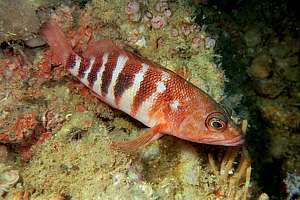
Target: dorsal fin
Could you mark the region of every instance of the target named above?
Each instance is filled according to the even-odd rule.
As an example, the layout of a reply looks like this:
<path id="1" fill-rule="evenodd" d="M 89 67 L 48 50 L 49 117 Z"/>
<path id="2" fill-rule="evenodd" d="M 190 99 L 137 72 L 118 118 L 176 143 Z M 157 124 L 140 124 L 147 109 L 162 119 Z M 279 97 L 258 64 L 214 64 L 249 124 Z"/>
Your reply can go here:
<path id="1" fill-rule="evenodd" d="M 83 57 L 92 57 L 90 56 L 96 57 L 101 54 L 104 53 L 109 53 L 115 51 L 122 51 L 120 47 L 119 47 L 111 40 L 98 40 L 100 41 L 91 42 L 88 46 L 87 50 L 83 53 Z"/>
<path id="2" fill-rule="evenodd" d="M 62 64 L 65 66 L 70 55 L 71 54 L 75 54 L 72 49 L 71 45 L 68 42 L 64 34 L 60 28 L 56 23 L 52 22 L 46 22 L 41 26 L 40 31 L 41 35 L 45 38 L 47 42 L 56 56 L 58 56 Z"/>

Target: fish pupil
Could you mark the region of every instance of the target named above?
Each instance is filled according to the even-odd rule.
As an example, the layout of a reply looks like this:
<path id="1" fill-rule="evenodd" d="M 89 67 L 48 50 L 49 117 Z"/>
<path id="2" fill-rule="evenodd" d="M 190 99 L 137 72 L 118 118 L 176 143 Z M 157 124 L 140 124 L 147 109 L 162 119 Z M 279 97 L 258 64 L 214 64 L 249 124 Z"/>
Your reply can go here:
<path id="1" fill-rule="evenodd" d="M 222 124 L 220 122 L 216 121 L 215 120 L 212 124 L 213 127 L 217 129 L 222 128 Z"/>

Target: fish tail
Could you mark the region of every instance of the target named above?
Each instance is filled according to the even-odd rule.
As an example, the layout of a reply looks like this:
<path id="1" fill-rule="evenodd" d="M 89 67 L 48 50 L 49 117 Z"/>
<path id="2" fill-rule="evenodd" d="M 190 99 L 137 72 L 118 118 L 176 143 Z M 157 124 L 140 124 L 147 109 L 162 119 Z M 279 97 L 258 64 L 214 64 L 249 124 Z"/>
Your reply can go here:
<path id="1" fill-rule="evenodd" d="M 49 45 L 56 56 L 58 56 L 61 62 L 65 67 L 68 59 L 71 54 L 75 54 L 71 46 L 68 42 L 65 36 L 65 35 L 59 27 L 58 25 L 52 22 L 47 22 L 43 23 L 40 30 L 40 34 L 42 35 Z"/>

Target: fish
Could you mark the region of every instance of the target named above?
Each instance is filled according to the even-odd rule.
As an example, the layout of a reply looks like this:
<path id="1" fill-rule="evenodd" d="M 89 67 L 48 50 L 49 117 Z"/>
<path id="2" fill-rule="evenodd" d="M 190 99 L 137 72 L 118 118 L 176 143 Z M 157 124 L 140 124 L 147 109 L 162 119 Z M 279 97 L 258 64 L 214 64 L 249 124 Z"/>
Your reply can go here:
<path id="1" fill-rule="evenodd" d="M 212 145 L 233 146 L 239 146 L 243 144 L 245 140 L 240 128 L 236 125 L 224 109 L 211 97 L 206 93 L 174 72 L 137 54 L 123 48 L 111 40 L 100 40 L 88 45 L 87 49 L 80 55 L 73 50 L 66 37 L 58 25 L 53 22 L 46 22 L 41 26 L 40 33 L 65 68 L 82 83 L 91 90 L 95 96 L 112 107 L 124 112 L 147 126 L 136 139 L 125 141 L 113 141 L 111 145 L 113 149 L 118 149 L 126 151 L 133 151 L 154 141 L 164 135 L 169 135 L 192 142 Z"/>

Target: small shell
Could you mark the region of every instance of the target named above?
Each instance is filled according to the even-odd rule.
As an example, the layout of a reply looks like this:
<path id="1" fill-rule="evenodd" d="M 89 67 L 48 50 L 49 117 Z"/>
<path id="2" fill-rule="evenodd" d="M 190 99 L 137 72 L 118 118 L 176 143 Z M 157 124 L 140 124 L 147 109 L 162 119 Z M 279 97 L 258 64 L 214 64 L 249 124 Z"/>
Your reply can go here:
<path id="1" fill-rule="evenodd" d="M 133 45 L 134 44 L 139 40 L 139 37 L 140 35 L 138 31 L 134 31 L 129 37 L 128 40 L 129 44 Z"/>
<path id="2" fill-rule="evenodd" d="M 141 37 L 141 38 L 136 41 L 135 45 L 136 45 L 141 48 L 144 47 L 146 47 L 146 40 L 144 36 Z"/>
<path id="3" fill-rule="evenodd" d="M 200 45 L 201 39 L 198 37 L 194 37 L 192 40 L 192 47 L 193 49 L 197 49 Z"/>
<path id="4" fill-rule="evenodd" d="M 171 28 L 170 31 L 170 36 L 173 37 L 177 37 L 179 34 L 178 30 L 175 28 Z"/>
<path id="5" fill-rule="evenodd" d="M 165 12 L 163 12 L 165 17 L 169 19 L 171 17 L 172 13 L 170 9 L 171 8 L 168 8 L 163 11 Z"/>
<path id="6" fill-rule="evenodd" d="M 152 27 L 155 29 L 159 29 L 165 26 L 167 22 L 166 18 L 161 16 L 156 16 L 152 18 L 151 23 Z"/>
<path id="7" fill-rule="evenodd" d="M 149 11 L 145 11 L 145 13 L 143 17 L 143 21 L 148 22 L 153 18 L 153 14 Z"/>
<path id="8" fill-rule="evenodd" d="M 158 1 L 155 6 L 155 10 L 158 12 L 163 12 L 167 9 L 169 8 L 168 0 L 158 0 Z"/>
<path id="9" fill-rule="evenodd" d="M 125 13 L 128 15 L 129 21 L 136 22 L 138 22 L 140 20 L 141 16 L 140 6 L 138 2 L 134 1 L 128 3 L 125 9 Z"/>
<path id="10" fill-rule="evenodd" d="M 181 28 L 181 33 L 186 36 L 190 35 L 192 31 L 192 26 L 190 24 L 186 24 L 186 23 L 182 25 Z"/>
<path id="11" fill-rule="evenodd" d="M 157 48 L 161 48 L 163 45 L 164 47 L 165 41 L 162 37 L 159 37 L 156 41 L 156 46 Z"/>
<path id="12" fill-rule="evenodd" d="M 205 48 L 210 49 L 210 48 L 214 48 L 216 43 L 216 40 L 210 37 L 206 37 L 205 40 Z"/>
<path id="13" fill-rule="evenodd" d="M 140 6 L 138 2 L 134 1 L 130 2 L 129 2 L 126 7 L 125 10 L 126 14 L 131 15 L 139 12 L 140 10 Z"/>

